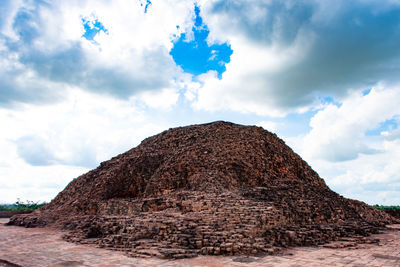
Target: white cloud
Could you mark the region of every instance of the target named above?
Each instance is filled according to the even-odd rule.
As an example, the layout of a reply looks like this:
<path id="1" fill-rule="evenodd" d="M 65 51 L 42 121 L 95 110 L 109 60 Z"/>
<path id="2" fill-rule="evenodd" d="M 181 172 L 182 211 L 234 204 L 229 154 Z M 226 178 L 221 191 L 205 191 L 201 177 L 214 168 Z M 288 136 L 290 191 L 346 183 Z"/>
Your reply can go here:
<path id="1" fill-rule="evenodd" d="M 88 1 L 55 1 L 47 3 L 35 2 L 28 3 L 20 2 L 19 8 L 14 8 L 11 16 L 4 19 L 0 40 L 1 41 L 0 60 L 7 63 L 0 70 L 0 78 L 7 86 L 2 98 L 2 103 L 42 101 L 53 98 L 48 87 L 53 83 L 60 91 L 64 84 L 74 85 L 89 91 L 108 94 L 125 99 L 130 96 L 147 91 L 165 91 L 165 88 L 174 88 L 176 80 L 185 74 L 177 67 L 169 52 L 172 46 L 173 35 L 182 32 L 192 23 L 193 13 L 193 1 L 154 1 L 146 14 L 139 1 Z M 81 37 L 85 31 L 81 19 L 86 17 L 91 17 L 101 22 L 107 30 L 107 34 L 101 31 L 94 37 L 94 43 Z M 32 86 L 21 89 L 20 83 L 25 85 L 29 82 Z"/>
<path id="2" fill-rule="evenodd" d="M 199 77 L 199 79 L 204 85 L 198 91 L 198 99 L 194 104 L 194 108 L 214 111 L 215 110 L 231 110 L 246 113 L 255 113 L 259 115 L 268 115 L 277 117 L 281 117 L 287 114 L 286 107 L 281 107 L 274 95 L 273 81 L 268 80 L 263 76 L 276 74 L 287 64 L 294 64 L 301 58 L 307 45 L 304 39 L 298 39 L 292 47 L 287 48 L 275 46 L 267 47 L 257 44 L 252 43 L 238 37 L 232 38 L 230 43 L 234 51 L 231 57 L 231 61 L 226 66 L 226 72 L 222 74 L 222 79 L 218 79 L 216 72 L 209 72 Z M 298 103 L 306 101 L 294 95 L 294 97 Z M 304 98 L 310 101 L 309 97 L 305 96 Z"/>
<path id="3" fill-rule="evenodd" d="M 55 197 L 57 193 L 61 190 L 74 178 L 87 171 L 87 168 L 62 165 L 34 166 L 25 162 L 18 154 L 18 149 L 14 142 L 13 138 L 18 138 L 18 132 L 13 133 L 15 126 L 14 121 L 20 119 L 18 115 L 13 112 L 8 112 L 4 110 L 0 110 L 1 121 L 8 124 L 9 127 L 3 127 L 0 136 L 0 148 L 2 153 L 0 155 L 0 203 L 10 203 L 15 202 L 19 197 L 23 201 L 29 200 L 34 201 L 48 201 Z M 29 123 L 29 119 L 24 122 Z"/>
<path id="4" fill-rule="evenodd" d="M 169 109 L 178 101 L 179 95 L 179 94 L 175 88 L 166 88 L 162 90 L 157 92 L 146 92 L 142 93 L 139 97 L 146 105 L 152 108 Z"/>
<path id="5" fill-rule="evenodd" d="M 373 139 L 365 136 L 366 131 L 378 128 L 379 124 L 400 114 L 400 91 L 398 87 L 384 88 L 383 86 L 373 87 L 368 95 L 363 96 L 360 92 L 355 92 L 343 101 L 340 107 L 333 104 L 328 105 L 317 113 L 311 120 L 310 125 L 312 129 L 304 139 L 304 145 L 306 150 L 305 154 L 307 158 L 317 158 L 332 161 L 340 161 L 349 160 L 357 158 L 359 154 L 364 154 L 377 153 L 382 150 L 381 143 L 374 145 Z"/>
<path id="6" fill-rule="evenodd" d="M 269 121 L 261 121 L 255 125 L 260 126 L 266 130 L 267 130 L 274 133 L 278 130 L 278 124 L 277 122 Z"/>
<path id="7" fill-rule="evenodd" d="M 186 89 L 184 95 L 187 100 L 191 102 L 196 98 L 198 91 L 198 90 L 201 86 L 202 85 L 198 82 L 187 81 L 185 84 Z"/>
<path id="8" fill-rule="evenodd" d="M 29 201 L 47 202 L 54 198 L 72 179 L 88 171 L 88 169 L 86 168 L 61 165 L 43 166 L 32 166 L 14 158 L 12 165 L 4 166 L 0 166 L 0 175 L 5 178 L 0 179 L 0 203 L 14 203 L 19 197 L 22 201 L 31 200 Z"/>
<path id="9" fill-rule="evenodd" d="M 316 159 L 312 159 L 308 161 L 312 166 L 325 180 L 330 187 L 344 196 L 364 201 L 370 204 L 376 204 L 397 205 L 400 201 L 400 179 L 398 175 L 400 171 L 400 167 L 398 163 L 400 160 L 400 139 L 393 141 L 382 141 L 382 151 L 378 154 L 371 155 L 361 154 L 355 159 L 343 162 L 332 162 Z"/>
<path id="10" fill-rule="evenodd" d="M 220 80 L 213 70 L 194 78 L 177 67 L 170 54 L 173 39 L 184 31 L 188 40 L 194 37 L 192 30 L 194 14 L 194 1 L 153 0 L 145 15 L 143 1 L 90 1 L 2 1 L 0 8 L 0 120 L 4 126 L 0 132 L 0 201 L 14 201 L 18 197 L 36 200 L 48 200 L 64 187 L 68 181 L 105 160 L 134 146 L 142 139 L 172 126 L 178 119 L 167 119 L 169 112 L 178 107 L 179 120 L 191 123 L 210 118 L 210 113 L 201 111 L 228 111 L 221 113 L 214 112 L 211 117 L 225 116 L 247 118 L 272 131 L 291 128 L 288 113 L 300 113 L 311 109 L 318 110 L 310 122 L 311 132 L 288 140 L 333 187 L 350 196 L 382 204 L 379 200 L 398 201 L 399 174 L 400 129 L 387 128 L 379 136 L 368 136 L 366 132 L 375 128 L 388 119 L 399 118 L 399 47 L 400 6 L 392 1 L 250 1 L 199 0 L 200 14 L 211 31 L 207 41 L 211 44 L 227 42 L 234 51 Z M 107 30 L 107 34 L 101 31 L 90 41 L 82 37 L 85 31 L 81 18 L 98 19 Z M 331 97 L 341 105 L 321 104 L 320 98 Z M 366 97 L 356 91 L 374 86 Z M 185 106 L 176 107 L 181 94 L 185 97 Z M 186 117 L 181 115 L 190 104 L 196 111 L 189 111 Z"/>
<path id="11" fill-rule="evenodd" d="M 375 135 L 368 135 L 367 132 L 378 128 L 386 121 L 398 118 L 400 114 L 400 91 L 398 87 L 386 87 L 382 85 L 372 88 L 368 95 L 364 95 L 359 92 L 352 92 L 339 106 L 331 104 L 324 107 L 314 115 L 310 122 L 311 130 L 307 135 L 293 139 L 289 142 L 295 149 L 326 181 L 331 188 L 346 196 L 366 201 L 370 204 L 399 204 L 400 179 L 398 175 L 400 171 L 400 139 L 398 133 L 398 129 L 390 128 Z"/>
<path id="12" fill-rule="evenodd" d="M 0 120 L 4 126 L 0 134 L 0 147 L 2 152 L 0 156 L 0 184 L 7 184 L 7 188 L 2 190 L 0 200 L 15 201 L 17 197 L 28 197 L 32 200 L 48 200 L 64 187 L 73 178 L 95 167 L 102 161 L 106 160 L 139 144 L 144 138 L 162 131 L 170 126 L 162 121 L 153 121 L 138 108 L 139 99 L 120 100 L 87 92 L 77 89 L 68 89 L 69 93 L 65 100 L 53 104 L 39 106 L 27 104 L 16 109 L 0 109 Z M 41 190 L 47 191 L 40 197 Z"/>
<path id="13" fill-rule="evenodd" d="M 255 113 L 260 115 L 283 116 L 290 112 L 297 112 L 309 109 L 316 105 L 320 96 L 344 97 L 349 90 L 369 87 L 379 82 L 391 83 L 399 81 L 399 66 L 400 49 L 397 43 L 399 37 L 398 30 L 400 9 L 398 5 L 387 3 L 382 5 L 381 1 L 285 1 L 231 1 L 214 0 L 210 1 L 200 1 L 201 13 L 210 30 L 209 42 L 228 42 L 233 50 L 230 63 L 226 64 L 226 70 L 220 81 L 212 72 L 202 76 L 203 87 L 198 90 L 198 97 L 193 107 L 204 110 L 231 110 L 246 113 Z"/>
<path id="14" fill-rule="evenodd" d="M 159 1 L 155 0 L 145 15 L 140 2 L 112 1 L 96 1 L 10 2 L 1 13 L 8 14 L 0 18 L 0 79 L 2 84 L 0 102 L 0 120 L 5 127 L 0 133 L 0 144 L 2 152 L 0 156 L 0 183 L 4 186 L 0 193 L 0 201 L 15 201 L 18 196 L 33 200 L 48 200 L 64 187 L 71 179 L 106 160 L 135 146 L 144 138 L 157 133 L 171 126 L 164 120 L 158 121 L 151 117 L 151 112 L 158 112 L 157 109 L 168 110 L 177 102 L 179 95 L 191 81 L 191 75 L 185 74 L 173 61 L 169 53 L 172 43 L 173 34 L 179 34 L 192 24 L 194 6 L 192 1 Z M 94 43 L 82 37 L 84 30 L 81 19 L 88 16 L 97 19 L 104 25 L 108 33 L 101 32 L 94 37 Z M 110 99 L 109 94 L 117 97 Z"/>

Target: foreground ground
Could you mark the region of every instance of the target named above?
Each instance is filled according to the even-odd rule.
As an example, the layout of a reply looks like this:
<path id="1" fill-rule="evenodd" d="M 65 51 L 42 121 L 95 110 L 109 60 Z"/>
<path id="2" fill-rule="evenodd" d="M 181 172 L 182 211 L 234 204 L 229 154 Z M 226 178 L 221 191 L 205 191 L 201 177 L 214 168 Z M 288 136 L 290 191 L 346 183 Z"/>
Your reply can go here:
<path id="1" fill-rule="evenodd" d="M 355 247 L 342 248 L 310 247 L 297 248 L 285 250 L 282 255 L 272 256 L 252 257 L 236 256 L 232 257 L 212 256 L 200 256 L 196 258 L 177 260 L 164 260 L 156 258 L 130 258 L 119 252 L 101 249 L 93 247 L 73 244 L 61 240 L 62 233 L 50 229 L 26 228 L 4 225 L 9 219 L 0 219 L 0 267 L 35 266 L 73 267 L 84 266 L 102 267 L 131 266 L 257 266 L 352 266 L 400 266 L 400 225 L 391 225 L 392 231 L 386 231 L 382 234 L 372 236 L 371 238 L 380 240 L 379 244 L 360 244 Z M 340 244 L 346 245 L 346 242 Z"/>

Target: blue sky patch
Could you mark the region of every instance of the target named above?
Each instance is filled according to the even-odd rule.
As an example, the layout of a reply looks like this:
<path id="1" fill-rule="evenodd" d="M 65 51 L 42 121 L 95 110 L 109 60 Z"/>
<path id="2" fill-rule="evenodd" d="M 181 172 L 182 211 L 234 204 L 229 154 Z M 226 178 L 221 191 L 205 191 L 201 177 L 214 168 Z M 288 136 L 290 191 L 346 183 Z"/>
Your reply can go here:
<path id="1" fill-rule="evenodd" d="M 195 13 L 194 26 L 192 27 L 193 35 L 193 40 L 188 41 L 185 33 L 182 33 L 179 39 L 175 40 L 174 45 L 170 52 L 174 60 L 185 72 L 197 75 L 205 73 L 211 70 L 217 71 L 219 79 L 226 70 L 225 64 L 230 62 L 230 57 L 233 52 L 229 44 L 225 43 L 221 44 L 214 44 L 210 46 L 206 41 L 210 31 L 203 21 L 200 15 L 200 8 L 195 5 Z"/>
<path id="2" fill-rule="evenodd" d="M 330 104 L 334 105 L 338 107 L 341 107 L 342 104 L 341 103 L 336 101 L 332 96 L 318 96 L 318 98 L 321 103 L 321 104 L 326 105 L 326 104 Z"/>
<path id="3" fill-rule="evenodd" d="M 93 41 L 94 37 L 101 31 L 102 31 L 107 34 L 108 34 L 108 31 L 104 26 L 97 18 L 93 19 L 87 18 L 82 18 L 82 22 L 85 30 L 85 33 L 81 36 L 83 37 L 90 41 Z"/>
<path id="4" fill-rule="evenodd" d="M 364 96 L 368 95 L 371 91 L 371 88 L 369 88 L 367 89 L 362 92 L 363 96 Z"/>
<path id="5" fill-rule="evenodd" d="M 152 4 L 153 3 L 149 0 L 145 0 L 147 1 L 141 1 L 141 6 L 144 6 L 144 13 L 147 13 L 148 9 Z"/>
<path id="6" fill-rule="evenodd" d="M 333 98 L 334 97 L 328 96 L 324 97 L 320 97 L 320 101 L 324 104 L 334 104 L 335 102 Z"/>
<path id="7" fill-rule="evenodd" d="M 368 136 L 377 136 L 381 135 L 381 132 L 387 131 L 391 131 L 397 129 L 398 125 L 396 120 L 394 117 L 393 119 L 387 120 L 381 123 L 377 128 L 370 130 L 366 131 L 365 135 Z"/>

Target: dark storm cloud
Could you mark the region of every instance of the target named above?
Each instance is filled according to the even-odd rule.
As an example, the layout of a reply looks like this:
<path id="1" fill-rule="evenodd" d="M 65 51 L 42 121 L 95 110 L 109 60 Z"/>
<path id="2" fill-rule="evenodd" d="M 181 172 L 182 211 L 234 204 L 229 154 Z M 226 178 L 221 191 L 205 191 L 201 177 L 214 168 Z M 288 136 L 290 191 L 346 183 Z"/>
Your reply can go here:
<path id="1" fill-rule="evenodd" d="M 282 45 L 289 44 L 294 41 L 299 30 L 306 25 L 310 24 L 310 20 L 315 10 L 315 5 L 306 1 L 295 2 L 292 6 L 288 6 L 289 1 L 230 1 L 220 0 L 215 2 L 210 11 L 216 15 L 228 15 L 230 22 L 228 31 L 244 34 L 248 38 L 257 42 L 261 42 L 265 44 L 270 44 L 277 39 Z"/>
<path id="2" fill-rule="evenodd" d="M 260 102 L 264 98 L 273 98 L 277 106 L 285 108 L 303 106 L 309 104 L 314 100 L 316 95 L 325 95 L 338 96 L 343 95 L 349 89 L 367 88 L 379 82 L 383 82 L 387 84 L 400 82 L 400 5 L 383 1 L 235 1 L 216 1 L 208 10 L 208 17 L 216 16 L 223 19 L 217 23 L 222 31 L 232 35 L 241 36 L 258 45 L 269 47 L 273 45 L 279 48 L 294 46 L 299 39 L 306 43 L 303 50 L 294 58 L 293 62 L 276 71 L 265 71 L 261 70 L 257 73 L 248 73 L 244 75 L 248 79 L 258 78 L 264 80 L 264 89 L 260 89 L 258 95 L 254 95 L 254 101 Z"/>

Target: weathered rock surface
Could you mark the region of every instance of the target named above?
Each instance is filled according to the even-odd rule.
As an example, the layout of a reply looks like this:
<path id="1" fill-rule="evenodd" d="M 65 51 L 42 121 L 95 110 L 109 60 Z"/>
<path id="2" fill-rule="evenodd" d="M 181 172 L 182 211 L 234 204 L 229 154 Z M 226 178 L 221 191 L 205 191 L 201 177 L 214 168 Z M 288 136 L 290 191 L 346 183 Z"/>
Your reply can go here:
<path id="1" fill-rule="evenodd" d="M 396 219 L 400 219 L 400 210 L 398 209 L 388 209 L 384 210 L 384 211 L 389 214 L 393 217 L 398 218 Z"/>
<path id="2" fill-rule="evenodd" d="M 28 214 L 32 212 L 33 211 L 0 211 L 0 218 L 9 218 L 15 215 L 20 214 Z"/>
<path id="3" fill-rule="evenodd" d="M 97 168 L 75 179 L 49 204 L 29 215 L 18 215 L 11 218 L 10 224 L 32 227 L 49 225 L 69 230 L 65 238 L 74 242 L 96 244 L 101 247 L 125 251 L 133 256 L 149 257 L 153 256 L 178 258 L 195 256 L 199 254 L 218 255 L 273 253 L 282 247 L 320 244 L 350 236 L 366 236 L 377 231 L 386 224 L 396 222 L 395 218 L 382 211 L 376 210 L 361 202 L 344 198 L 329 189 L 321 178 L 277 136 L 259 127 L 243 126 L 225 122 L 204 124 L 172 129 L 146 139 L 138 146 L 103 163 Z"/>

